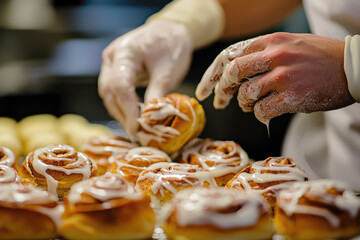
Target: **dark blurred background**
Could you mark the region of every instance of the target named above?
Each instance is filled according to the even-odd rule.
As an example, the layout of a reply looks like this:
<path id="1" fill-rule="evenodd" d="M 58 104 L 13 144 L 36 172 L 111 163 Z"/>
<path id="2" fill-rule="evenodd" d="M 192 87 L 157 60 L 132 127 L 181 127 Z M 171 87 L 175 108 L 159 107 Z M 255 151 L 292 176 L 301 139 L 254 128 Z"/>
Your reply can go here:
<path id="1" fill-rule="evenodd" d="M 101 52 L 113 39 L 144 23 L 147 17 L 158 11 L 170 1 L 165 0 L 8 0 L 0 0 L 0 116 L 14 117 L 17 121 L 29 115 L 43 113 L 49 113 L 59 116 L 66 113 L 74 113 L 82 115 L 90 121 L 107 121 L 112 120 L 97 93 L 97 79 L 101 63 Z M 256 120 L 252 113 L 242 113 L 235 100 L 224 110 L 215 110 L 212 106 L 212 97 L 202 102 L 207 118 L 207 124 L 201 137 L 209 137 L 222 140 L 233 140 L 239 143 L 249 154 L 251 158 L 258 160 L 271 156 L 279 156 L 284 134 L 292 115 L 285 115 L 270 121 L 270 136 L 266 126 Z M 247 36 L 240 39 L 222 40 L 206 48 L 198 50 L 194 53 L 191 68 L 183 83 L 175 91 L 193 96 L 196 85 L 207 68 L 218 53 L 229 45 L 236 42 L 252 36 Z M 296 12 L 282 23 L 262 34 L 278 31 L 295 32 L 309 32 L 303 9 L 299 8 Z M 139 89 L 138 93 L 141 98 L 145 89 Z"/>

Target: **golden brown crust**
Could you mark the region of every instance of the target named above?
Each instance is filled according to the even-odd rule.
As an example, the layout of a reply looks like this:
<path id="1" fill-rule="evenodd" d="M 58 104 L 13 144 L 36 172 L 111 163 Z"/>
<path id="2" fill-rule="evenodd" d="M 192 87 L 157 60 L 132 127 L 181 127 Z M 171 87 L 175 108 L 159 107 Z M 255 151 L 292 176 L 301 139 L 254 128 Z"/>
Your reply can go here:
<path id="1" fill-rule="evenodd" d="M 62 209 L 56 201 L 56 197 L 42 190 L 34 188 L 32 185 L 24 185 L 7 183 L 0 185 L 0 239 L 48 239 L 57 237 L 57 220 L 59 220 L 62 213 Z"/>
<path id="2" fill-rule="evenodd" d="M 155 224 L 155 215 L 153 210 L 150 205 L 150 200 L 134 190 L 132 185 L 127 182 L 122 176 L 114 174 L 106 173 L 105 175 L 84 181 L 75 185 L 74 188 L 64 200 L 65 208 L 65 213 L 63 217 L 64 222 L 60 229 L 61 234 L 68 239 L 146 239 L 151 237 Z M 98 184 L 99 180 L 102 183 Z"/>
<path id="3" fill-rule="evenodd" d="M 188 96 L 176 93 L 172 93 L 165 97 L 152 99 L 144 103 L 139 120 L 140 127 L 138 135 L 140 143 L 144 145 L 157 148 L 164 151 L 169 154 L 177 152 L 180 149 L 189 141 L 199 135 L 202 131 L 205 125 L 205 114 L 203 109 L 196 99 L 188 97 Z M 152 128 L 157 125 L 162 126 L 161 130 Z M 161 117 L 154 117 L 154 115 L 159 113 L 161 109 Z M 170 132 L 163 132 L 166 127 Z M 170 107 L 171 111 L 167 111 Z M 177 133 L 173 133 L 175 129 Z"/>
<path id="4" fill-rule="evenodd" d="M 57 237 L 57 228 L 50 218 L 38 212 L 26 209 L 20 209 L 5 207 L 0 206 L 0 239 L 29 239 L 30 235 L 32 239 L 48 239 Z"/>
<path id="5" fill-rule="evenodd" d="M 145 170 L 148 167 L 154 164 L 161 162 L 171 162 L 170 157 L 166 153 L 154 148 L 148 147 L 138 147 L 131 150 L 124 154 L 120 154 L 116 156 L 114 156 L 113 161 L 110 168 L 110 172 L 115 173 L 119 173 L 124 176 L 127 180 L 135 185 L 138 178 L 141 172 Z"/>
<path id="6" fill-rule="evenodd" d="M 111 164 L 109 161 L 110 157 L 117 154 L 124 154 L 130 149 L 139 146 L 135 143 L 133 143 L 128 139 L 118 136 L 114 137 L 94 137 L 90 139 L 88 143 L 83 146 L 81 150 L 84 153 L 93 160 L 96 164 L 98 168 L 99 175 L 102 175 L 110 168 Z"/>
<path id="7" fill-rule="evenodd" d="M 82 153 L 78 152 L 70 146 L 64 145 L 58 145 L 56 146 L 49 146 L 30 153 L 18 170 L 19 175 L 21 178 L 23 183 L 29 183 L 48 191 L 52 192 L 48 185 L 48 182 L 52 182 L 52 186 L 56 187 L 55 191 L 60 199 L 67 194 L 73 184 L 87 178 L 92 177 L 97 175 L 97 167 L 95 163 Z M 42 172 L 35 171 L 34 161 L 38 163 Z"/>
<path id="8" fill-rule="evenodd" d="M 310 181 L 302 185 L 296 184 L 286 190 L 278 196 L 275 209 L 275 216 L 274 220 L 277 230 L 280 234 L 292 239 L 343 239 L 355 236 L 360 234 L 360 199 L 358 199 L 351 193 L 346 190 L 337 187 L 333 183 L 320 185 L 319 190 L 315 189 L 319 181 Z M 316 192 L 315 196 L 312 191 Z"/>
<path id="9" fill-rule="evenodd" d="M 146 196 L 148 196 L 154 200 L 154 198 L 158 200 L 160 204 L 168 202 L 173 198 L 174 194 L 185 189 L 195 187 L 212 187 L 216 186 L 215 180 L 211 177 L 209 173 L 205 171 L 198 168 L 198 166 L 188 164 L 172 163 L 158 163 L 151 166 L 141 173 L 136 183 L 136 187 L 140 188 Z"/>
<path id="10" fill-rule="evenodd" d="M 170 239 L 200 240 L 225 239 L 270 239 L 274 232 L 273 225 L 270 216 L 269 208 L 263 200 L 256 196 L 248 196 L 248 193 L 239 194 L 233 190 L 228 192 L 223 189 L 197 189 L 195 188 L 186 190 L 176 195 L 172 201 L 169 213 L 165 213 L 165 222 L 163 226 L 164 231 Z M 196 208 L 193 212 L 185 206 Z"/>
<path id="11" fill-rule="evenodd" d="M 273 209 L 275 207 L 275 203 L 276 197 L 281 190 L 288 187 L 288 183 L 299 181 L 305 181 L 308 179 L 305 173 L 301 170 L 297 168 L 295 164 L 291 158 L 276 157 L 270 157 L 265 160 L 256 162 L 246 167 L 237 174 L 226 184 L 225 188 L 233 188 L 246 191 L 256 191 L 261 194 L 270 205 Z M 284 178 L 283 176 L 288 176 Z"/>

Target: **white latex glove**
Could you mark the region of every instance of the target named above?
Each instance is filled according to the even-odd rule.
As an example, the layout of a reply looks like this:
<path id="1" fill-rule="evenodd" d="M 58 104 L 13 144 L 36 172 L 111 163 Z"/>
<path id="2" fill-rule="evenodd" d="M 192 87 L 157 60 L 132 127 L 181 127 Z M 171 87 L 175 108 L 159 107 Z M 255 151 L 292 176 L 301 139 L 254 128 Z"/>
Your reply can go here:
<path id="1" fill-rule="evenodd" d="M 164 96 L 180 82 L 189 68 L 191 60 L 191 55 L 193 50 L 192 41 L 184 25 L 164 20 L 157 20 L 146 24 L 114 40 L 103 52 L 103 61 L 99 78 L 98 85 L 99 94 L 102 99 L 108 111 L 115 119 L 121 123 L 130 138 L 135 139 L 136 133 L 138 126 L 137 119 L 139 115 L 139 106 L 135 88 L 141 74 L 149 76 L 149 83 L 145 95 L 145 101 L 151 98 Z"/>
<path id="2" fill-rule="evenodd" d="M 203 100 L 210 95 L 215 86 L 214 108 L 225 108 L 228 104 L 234 93 L 238 92 L 237 98 L 239 105 L 245 112 L 254 111 L 256 117 L 262 122 L 267 124 L 270 119 L 285 113 L 303 112 L 305 113 L 330 110 L 346 106 L 355 102 L 349 92 L 343 66 L 344 56 L 344 42 L 311 34 L 274 33 L 234 44 L 221 52 L 207 70 L 204 75 L 196 90 L 196 95 L 199 100 Z"/>

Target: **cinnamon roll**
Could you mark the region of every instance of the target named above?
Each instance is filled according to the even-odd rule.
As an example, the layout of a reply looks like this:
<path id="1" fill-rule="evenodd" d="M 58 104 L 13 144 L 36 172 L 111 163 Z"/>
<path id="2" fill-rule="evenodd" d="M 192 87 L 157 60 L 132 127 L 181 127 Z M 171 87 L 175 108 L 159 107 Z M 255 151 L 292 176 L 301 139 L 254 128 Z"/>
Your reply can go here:
<path id="1" fill-rule="evenodd" d="M 237 173 L 245 167 L 250 164 L 250 162 L 247 154 L 241 147 L 241 146 L 233 141 L 215 141 L 211 139 L 207 139 L 203 140 L 199 140 L 191 146 L 184 149 L 180 156 L 180 162 L 191 163 L 189 164 L 199 165 L 203 169 L 209 172 L 215 179 L 219 187 L 220 186 L 225 186 L 227 182 L 233 178 L 236 173 Z"/>
<path id="2" fill-rule="evenodd" d="M 48 239 L 58 237 L 57 229 L 61 223 L 61 216 L 63 212 L 63 206 L 57 202 L 56 196 L 30 184 L 24 185 L 13 183 L 7 184 L 0 184 L 0 239 Z"/>
<path id="3" fill-rule="evenodd" d="M 295 183 L 287 189 L 280 192 L 276 200 L 275 217 L 275 223 L 278 233 L 288 238 L 295 239 L 346 239 L 360 234 L 360 199 L 351 190 L 346 184 L 338 181 L 322 179 Z"/>
<path id="4" fill-rule="evenodd" d="M 157 163 L 150 166 L 140 174 L 135 187 L 142 190 L 144 194 L 150 197 L 154 206 L 156 209 L 160 208 L 162 204 L 168 202 L 172 199 L 173 195 L 182 190 L 189 188 L 198 186 L 203 187 L 217 187 L 215 180 L 210 175 L 207 171 L 202 170 L 196 165 L 175 163 L 161 162 L 162 163 Z"/>
<path id="5" fill-rule="evenodd" d="M 153 164 L 161 162 L 171 162 L 170 157 L 164 152 L 155 148 L 149 147 L 137 147 L 131 149 L 126 153 L 115 155 L 110 159 L 112 165 L 110 171 L 115 173 L 119 173 L 125 177 L 131 183 L 135 184 L 138 178 L 140 173 L 148 167 Z"/>
<path id="6" fill-rule="evenodd" d="M 0 184 L 15 183 L 21 184 L 21 180 L 18 174 L 15 169 L 6 165 L 0 165 Z"/>
<path id="7" fill-rule="evenodd" d="M 95 137 L 90 139 L 80 150 L 93 160 L 94 160 L 97 165 L 98 169 L 100 175 L 104 174 L 109 168 L 111 166 L 111 162 L 109 162 L 111 156 L 120 154 L 124 154 L 133 148 L 139 146 L 135 143 L 131 143 L 130 140 L 118 136 L 116 137 L 108 137 L 102 136 L 104 137 Z"/>
<path id="8" fill-rule="evenodd" d="M 245 168 L 236 175 L 226 185 L 227 188 L 233 188 L 248 191 L 253 191 L 262 195 L 268 202 L 272 208 L 275 206 L 276 197 L 281 190 L 287 188 L 294 182 L 300 181 L 304 181 L 308 180 L 306 173 L 297 167 L 293 160 L 289 158 L 277 157 L 270 157 L 265 160 L 255 162 L 252 164 Z"/>
<path id="9" fill-rule="evenodd" d="M 23 183 L 30 183 L 38 187 L 40 187 L 61 198 L 69 191 L 71 186 L 75 183 L 93 176 L 97 175 L 97 169 L 96 164 L 91 161 L 85 154 L 76 151 L 73 147 L 66 145 L 51 145 L 47 147 L 38 149 L 28 155 L 22 165 L 20 166 L 18 171 Z"/>
<path id="10" fill-rule="evenodd" d="M 169 154 L 176 152 L 184 146 L 187 142 L 200 134 L 204 127 L 205 123 L 205 115 L 202 106 L 193 98 L 178 93 L 174 93 L 162 98 L 155 98 L 144 103 L 142 107 L 140 116 L 138 120 L 140 127 L 139 131 L 137 135 L 141 145 L 153 147 L 157 148 Z"/>
<path id="11" fill-rule="evenodd" d="M 74 184 L 68 195 L 64 200 L 65 207 L 64 222 L 60 229 L 61 235 L 68 239 L 148 239 L 151 237 L 155 224 L 155 215 L 153 209 L 151 208 L 149 199 L 139 192 L 136 192 L 132 184 L 131 184 L 119 174 L 106 173 L 105 175 L 93 178 Z"/>
<path id="12" fill-rule="evenodd" d="M 8 148 L 0 145 L 0 165 L 5 165 L 9 166 L 14 167 L 16 162 L 16 158 L 14 152 Z"/>
<path id="13" fill-rule="evenodd" d="M 161 214 L 165 220 L 163 226 L 164 231 L 167 236 L 172 239 L 194 240 L 231 239 L 244 239 L 248 240 L 261 239 L 271 239 L 274 231 L 269 209 L 269 205 L 259 196 L 255 194 L 243 192 L 239 192 L 233 189 L 217 188 L 193 188 L 177 193 L 168 208 L 164 208 Z"/>

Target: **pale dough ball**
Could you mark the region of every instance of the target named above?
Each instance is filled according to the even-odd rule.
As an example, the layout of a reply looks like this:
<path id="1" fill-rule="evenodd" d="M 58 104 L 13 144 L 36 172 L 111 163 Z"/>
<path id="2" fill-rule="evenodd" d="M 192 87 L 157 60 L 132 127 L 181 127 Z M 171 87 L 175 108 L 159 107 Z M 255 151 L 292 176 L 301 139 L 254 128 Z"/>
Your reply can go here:
<path id="1" fill-rule="evenodd" d="M 49 145 L 67 144 L 64 138 L 60 133 L 48 131 L 49 132 L 40 132 L 34 135 L 26 141 L 24 150 L 23 154 L 26 156 L 27 155 L 31 152 L 37 149 L 45 147 Z"/>
<path id="2" fill-rule="evenodd" d="M 66 115 L 62 115 L 58 120 L 58 127 L 61 132 L 64 136 L 69 145 L 70 143 L 70 135 L 72 135 L 72 133 L 77 131 L 78 129 L 83 127 L 89 124 L 86 118 L 76 114 L 64 114 Z"/>
<path id="3" fill-rule="evenodd" d="M 8 148 L 13 151 L 16 156 L 19 156 L 21 152 L 22 146 L 22 144 L 20 138 L 16 135 L 12 133 L 6 133 L 6 132 L 0 134 L 0 145 L 5 147 Z"/>
<path id="4" fill-rule="evenodd" d="M 57 119 L 54 115 L 48 114 L 40 114 L 36 115 L 33 115 L 25 118 L 21 120 L 18 124 L 18 130 L 19 134 L 22 139 L 25 143 L 28 139 L 32 138 L 34 134 L 36 134 L 40 132 L 56 132 L 57 130 Z"/>
<path id="5" fill-rule="evenodd" d="M 69 135 L 70 145 L 72 145 L 75 149 L 80 150 L 82 146 L 86 143 L 93 137 L 99 137 L 103 136 L 108 137 L 114 136 L 114 135 L 110 130 L 110 129 L 105 126 L 98 124 L 89 124 L 81 127 L 76 130 Z"/>
<path id="6" fill-rule="evenodd" d="M 16 120 L 13 119 L 8 117 L 0 117 L 0 134 L 3 133 L 11 133 L 17 135 L 17 124 Z"/>

